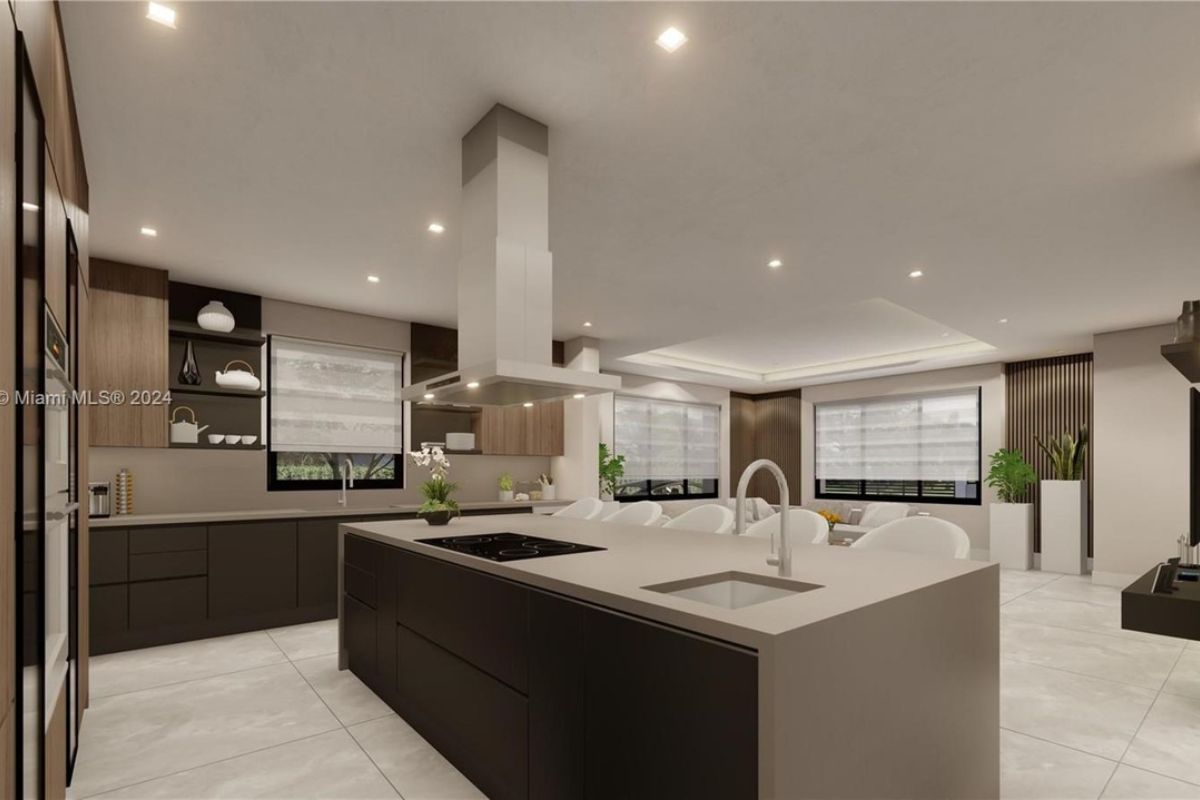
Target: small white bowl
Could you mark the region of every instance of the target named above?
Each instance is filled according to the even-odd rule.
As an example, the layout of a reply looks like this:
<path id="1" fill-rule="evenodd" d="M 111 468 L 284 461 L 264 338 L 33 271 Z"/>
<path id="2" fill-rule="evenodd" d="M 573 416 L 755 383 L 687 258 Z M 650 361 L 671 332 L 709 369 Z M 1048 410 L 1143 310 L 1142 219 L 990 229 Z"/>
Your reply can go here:
<path id="1" fill-rule="evenodd" d="M 241 443 L 245 445 L 252 445 L 256 442 L 258 437 L 255 435 L 242 435 L 241 438 Z"/>
<path id="2" fill-rule="evenodd" d="M 214 445 L 221 444 L 226 438 L 224 434 L 209 434 L 207 437 L 208 443 Z"/>
<path id="3" fill-rule="evenodd" d="M 228 444 L 233 444 L 235 445 L 240 443 L 243 438 L 239 435 L 225 435 L 225 442 Z"/>

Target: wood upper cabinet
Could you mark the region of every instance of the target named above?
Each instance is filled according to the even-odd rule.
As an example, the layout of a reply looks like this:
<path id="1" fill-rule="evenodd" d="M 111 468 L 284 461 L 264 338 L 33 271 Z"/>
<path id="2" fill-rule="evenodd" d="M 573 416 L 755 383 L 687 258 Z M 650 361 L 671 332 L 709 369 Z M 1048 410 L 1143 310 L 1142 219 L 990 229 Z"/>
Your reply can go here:
<path id="1" fill-rule="evenodd" d="M 168 408 L 166 404 L 134 405 L 128 400 L 133 391 L 167 392 L 168 386 L 168 277 L 166 271 L 92 258 L 90 273 L 89 386 L 97 397 L 103 392 L 118 390 L 125 393 L 125 403 L 106 405 L 95 404 L 90 407 L 90 445 L 97 446 L 166 447 L 168 443 Z"/>
<path id="2" fill-rule="evenodd" d="M 478 446 L 485 455 L 519 455 L 550 456 L 563 455 L 563 423 L 564 407 L 562 401 L 551 401 L 537 404 L 528 409 L 522 406 L 500 407 L 486 407 L 482 409 Z"/>

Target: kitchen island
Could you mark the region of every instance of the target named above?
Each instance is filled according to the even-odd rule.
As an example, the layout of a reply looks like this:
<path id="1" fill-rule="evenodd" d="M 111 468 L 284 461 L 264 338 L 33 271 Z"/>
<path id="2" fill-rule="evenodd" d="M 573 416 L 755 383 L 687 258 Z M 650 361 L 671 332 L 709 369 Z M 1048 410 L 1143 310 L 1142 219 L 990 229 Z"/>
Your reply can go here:
<path id="1" fill-rule="evenodd" d="M 666 798 L 998 797 L 999 788 L 998 567 L 989 564 L 812 545 L 795 546 L 792 579 L 778 579 L 766 564 L 767 540 L 523 515 L 460 519 L 441 529 L 414 520 L 340 525 L 339 665 L 352 670 L 491 798 L 639 797 Z M 494 534 L 508 532 L 603 548 L 595 551 L 500 562 L 418 542 L 433 537 Z M 695 587 L 697 578 L 743 575 L 743 597 Z M 783 596 L 736 608 L 758 592 Z"/>

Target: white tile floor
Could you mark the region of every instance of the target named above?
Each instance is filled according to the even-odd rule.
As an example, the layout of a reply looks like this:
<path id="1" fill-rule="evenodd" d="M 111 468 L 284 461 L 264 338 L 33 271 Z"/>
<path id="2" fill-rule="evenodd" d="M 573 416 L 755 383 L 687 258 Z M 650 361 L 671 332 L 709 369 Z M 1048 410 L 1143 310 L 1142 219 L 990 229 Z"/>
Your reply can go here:
<path id="1" fill-rule="evenodd" d="M 92 705 L 87 714 L 71 798 L 386 798 L 459 800 L 482 797 L 475 787 L 351 674 L 336 670 L 336 623 L 325 622 L 98 657 L 92 660 Z M 1119 590 L 1092 585 L 1089 578 L 1005 571 L 1001 577 L 1001 791 L 1004 798 L 1200 799 L 1200 644 L 1119 630 Z"/>

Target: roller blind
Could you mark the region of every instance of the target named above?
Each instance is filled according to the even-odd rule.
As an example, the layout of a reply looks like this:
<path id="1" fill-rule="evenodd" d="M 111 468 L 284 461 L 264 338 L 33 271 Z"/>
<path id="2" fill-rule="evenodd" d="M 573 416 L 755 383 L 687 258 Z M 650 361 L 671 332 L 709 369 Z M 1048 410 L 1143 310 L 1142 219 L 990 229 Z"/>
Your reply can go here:
<path id="1" fill-rule="evenodd" d="M 272 335 L 270 339 L 270 448 L 278 452 L 395 453 L 403 451 L 402 423 L 404 406 L 399 397 L 403 381 L 403 353 L 341 345 Z"/>
<path id="2" fill-rule="evenodd" d="M 720 406 L 685 403 L 617 395 L 614 402 L 614 451 L 626 457 L 624 480 L 664 480 L 697 479 L 714 480 L 719 477 L 720 447 Z"/>
<path id="3" fill-rule="evenodd" d="M 823 403 L 815 407 L 816 478 L 820 480 L 875 480 L 978 481 L 980 477 L 980 393 L 978 387 L 967 390 L 926 395 Z"/>

